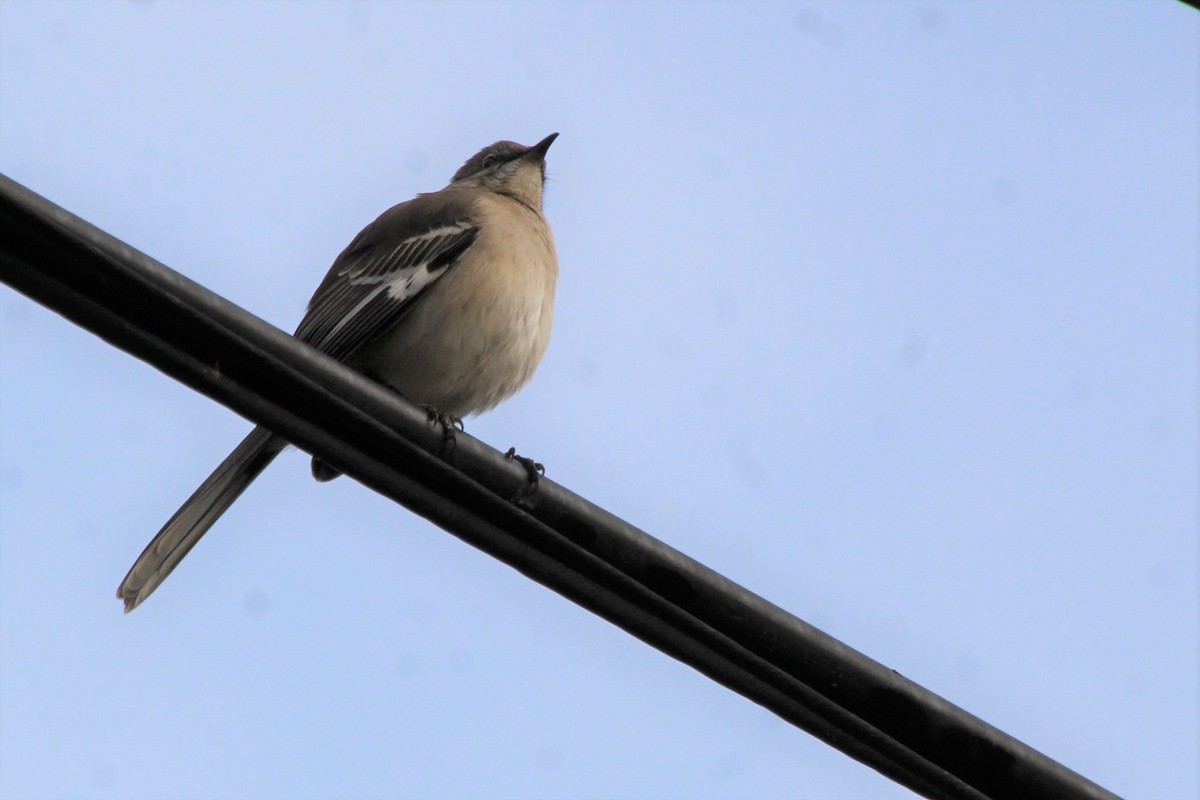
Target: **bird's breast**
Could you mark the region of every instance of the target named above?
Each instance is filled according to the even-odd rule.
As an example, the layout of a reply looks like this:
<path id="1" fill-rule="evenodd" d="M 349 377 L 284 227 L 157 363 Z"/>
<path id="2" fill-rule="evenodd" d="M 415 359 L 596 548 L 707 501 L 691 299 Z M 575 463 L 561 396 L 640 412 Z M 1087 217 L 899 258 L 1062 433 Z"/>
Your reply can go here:
<path id="1" fill-rule="evenodd" d="M 481 229 L 475 241 L 455 266 L 429 288 L 391 332 L 363 351 L 362 364 L 410 399 L 460 417 L 487 410 L 516 392 L 532 377 L 549 343 L 558 264 L 551 232 L 543 217 L 512 199 L 487 192 L 476 202 L 474 212 Z"/>

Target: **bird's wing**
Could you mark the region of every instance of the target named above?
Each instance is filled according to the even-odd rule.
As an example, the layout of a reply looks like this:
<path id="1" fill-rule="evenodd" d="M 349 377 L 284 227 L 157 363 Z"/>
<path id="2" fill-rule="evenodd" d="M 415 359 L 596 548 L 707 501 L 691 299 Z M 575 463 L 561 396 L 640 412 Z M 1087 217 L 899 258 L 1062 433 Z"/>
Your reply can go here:
<path id="1" fill-rule="evenodd" d="M 365 344 L 392 327 L 432 284 L 451 270 L 474 241 L 479 231 L 468 197 L 449 189 L 438 193 L 423 195 L 391 208 L 363 230 L 337 258 L 310 301 L 307 311 L 294 336 L 343 361 Z"/>

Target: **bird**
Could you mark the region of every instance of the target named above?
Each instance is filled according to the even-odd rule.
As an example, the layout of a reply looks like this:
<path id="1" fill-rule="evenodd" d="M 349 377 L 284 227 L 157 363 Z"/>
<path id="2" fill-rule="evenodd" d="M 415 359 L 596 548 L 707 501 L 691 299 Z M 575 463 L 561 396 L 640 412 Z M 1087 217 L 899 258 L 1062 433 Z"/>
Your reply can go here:
<path id="1" fill-rule="evenodd" d="M 559 134 L 553 132 L 532 147 L 501 140 L 478 151 L 455 172 L 447 187 L 392 206 L 362 230 L 338 256 L 315 291 L 293 336 L 384 384 L 447 423 L 491 409 L 523 387 L 531 379 L 549 344 L 558 267 L 553 235 L 542 209 L 546 153 Z M 261 426 L 255 427 L 163 526 L 134 563 L 116 591 L 128 614 L 154 591 L 218 519 L 289 443 Z M 329 480 L 340 473 L 314 457 L 311 471 L 318 480 Z"/>

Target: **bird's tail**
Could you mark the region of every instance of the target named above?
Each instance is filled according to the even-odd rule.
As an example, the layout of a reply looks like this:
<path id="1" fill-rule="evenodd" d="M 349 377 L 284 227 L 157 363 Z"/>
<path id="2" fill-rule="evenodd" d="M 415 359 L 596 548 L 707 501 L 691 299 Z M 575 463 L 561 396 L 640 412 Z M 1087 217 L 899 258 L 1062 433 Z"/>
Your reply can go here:
<path id="1" fill-rule="evenodd" d="M 256 427 L 186 501 L 150 542 L 130 569 L 117 590 L 117 597 L 124 601 L 126 614 L 135 608 L 153 592 L 213 524 L 229 507 L 245 489 L 286 446 L 284 441 L 261 427 Z"/>

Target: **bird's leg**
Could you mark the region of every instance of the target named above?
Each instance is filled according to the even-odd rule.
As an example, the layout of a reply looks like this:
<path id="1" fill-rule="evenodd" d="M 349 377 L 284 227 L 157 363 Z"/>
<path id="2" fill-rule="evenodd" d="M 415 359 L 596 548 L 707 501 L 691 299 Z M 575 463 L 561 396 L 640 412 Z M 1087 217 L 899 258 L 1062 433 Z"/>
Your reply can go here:
<path id="1" fill-rule="evenodd" d="M 462 419 L 446 413 L 429 404 L 420 404 L 426 413 L 428 422 L 442 426 L 443 440 L 439 455 L 444 458 L 451 456 L 456 445 L 455 429 L 466 431 Z M 359 371 L 368 378 L 392 391 L 409 402 L 414 402 L 398 389 L 383 379 L 379 374 L 368 368 L 363 368 Z M 314 477 L 316 477 L 316 469 L 314 465 Z"/>
<path id="2" fill-rule="evenodd" d="M 535 494 L 539 486 L 540 478 L 546 474 L 544 465 L 529 458 L 518 455 L 514 447 L 510 447 L 504 455 L 507 461 L 520 463 L 525 468 L 527 475 L 527 484 L 511 499 L 516 505 L 525 505 L 530 497 Z"/>
<path id="3" fill-rule="evenodd" d="M 432 424 L 437 424 L 442 427 L 443 437 L 441 452 L 442 457 L 452 454 L 456 446 L 456 430 L 465 430 L 462 419 L 441 411 L 430 405 L 426 404 L 422 406 L 426 412 L 428 421 Z"/>

